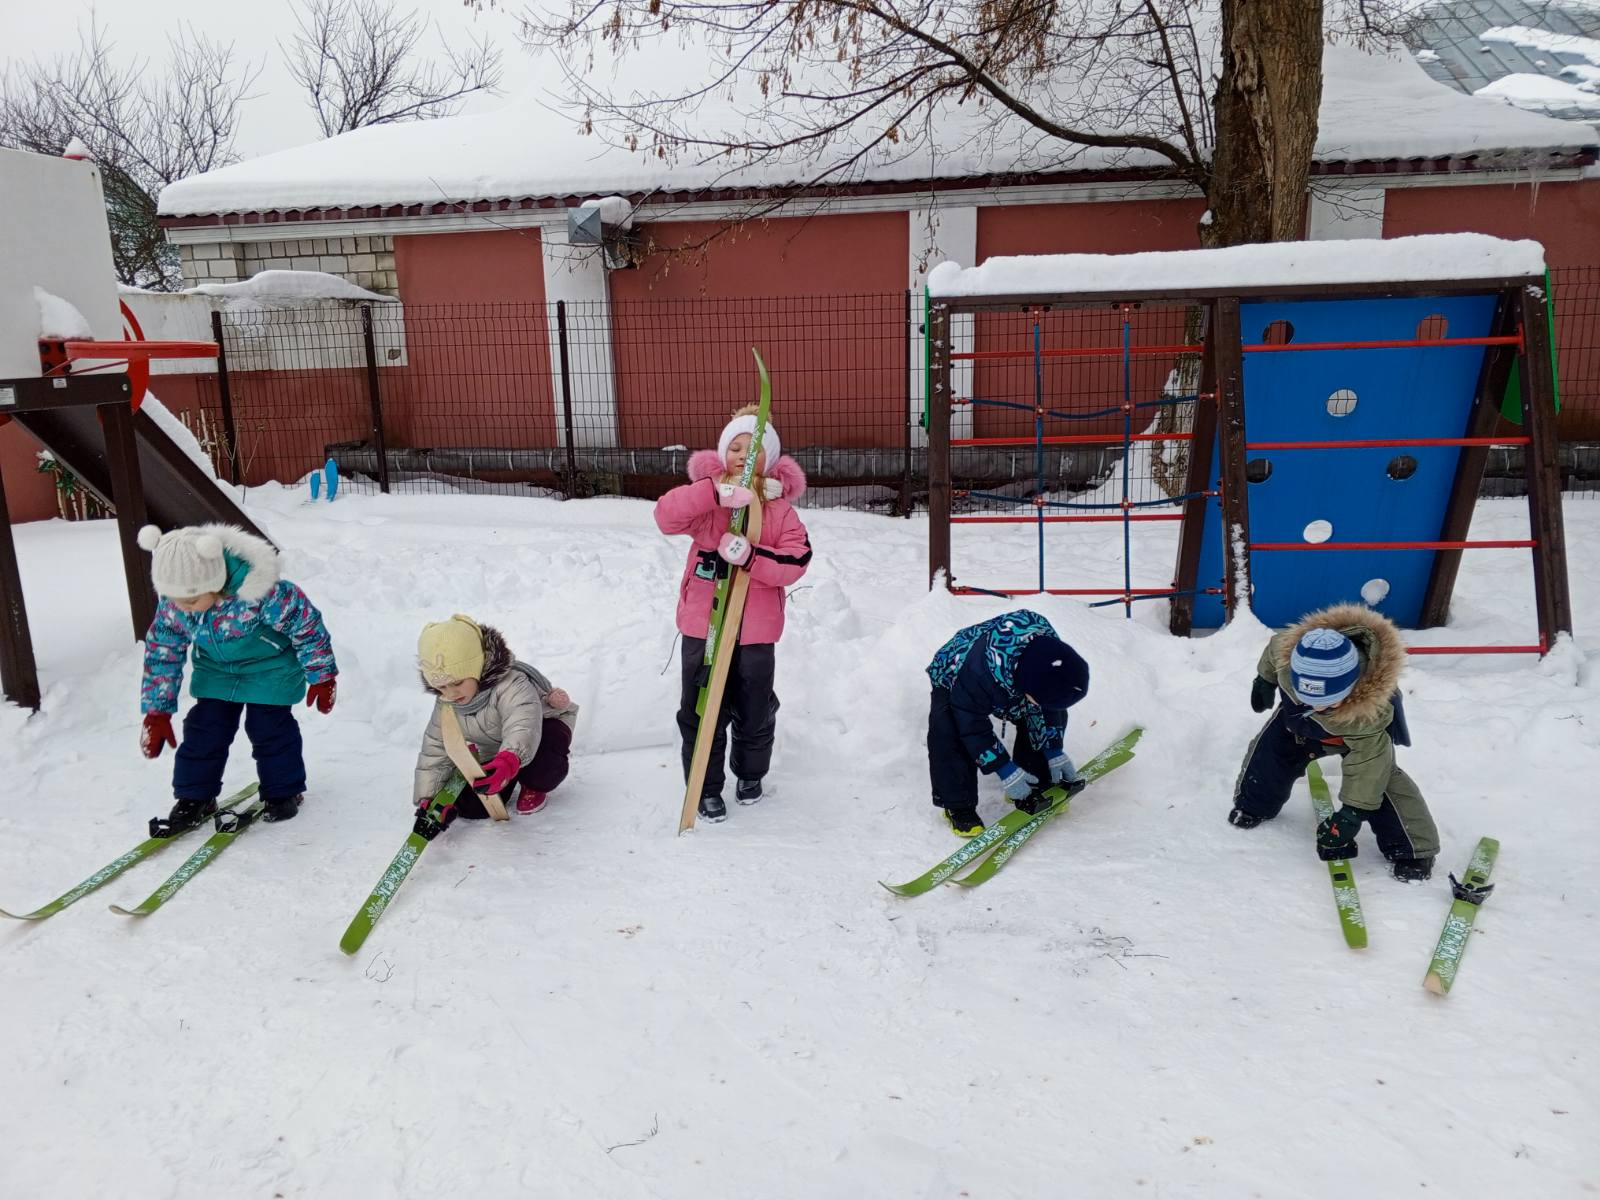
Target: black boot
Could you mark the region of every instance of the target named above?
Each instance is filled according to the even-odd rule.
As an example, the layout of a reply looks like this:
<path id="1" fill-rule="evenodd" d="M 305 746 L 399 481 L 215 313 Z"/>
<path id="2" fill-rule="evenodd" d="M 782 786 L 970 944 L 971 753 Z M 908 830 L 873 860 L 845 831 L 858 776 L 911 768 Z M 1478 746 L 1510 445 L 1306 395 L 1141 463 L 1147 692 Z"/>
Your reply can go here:
<path id="1" fill-rule="evenodd" d="M 1247 812 L 1239 807 L 1233 807 L 1227 817 L 1229 824 L 1241 829 L 1252 829 L 1262 823 L 1262 818 Z"/>
<path id="2" fill-rule="evenodd" d="M 759 779 L 751 780 L 736 780 L 735 798 L 740 805 L 749 805 L 757 803 L 762 797 L 762 784 Z"/>
<path id="3" fill-rule="evenodd" d="M 1402 881 L 1425 881 L 1430 879 L 1435 859 L 1432 855 L 1423 857 L 1396 857 L 1391 860 L 1394 877 Z"/>
<path id="4" fill-rule="evenodd" d="M 149 829 L 151 838 L 162 838 L 174 836 L 189 831 L 213 817 L 217 811 L 216 799 L 201 800 L 178 798 L 167 818 L 150 818 Z"/>
<path id="5" fill-rule="evenodd" d="M 952 830 L 958 837 L 965 838 L 973 837 L 983 832 L 985 825 L 975 808 L 961 808 L 943 807 L 942 809 Z"/>
<path id="6" fill-rule="evenodd" d="M 269 798 L 264 801 L 262 819 L 270 823 L 290 820 L 295 817 L 303 800 L 303 795 L 299 794 L 293 796 L 278 798 Z"/>
<path id="7" fill-rule="evenodd" d="M 701 819 L 711 823 L 719 823 L 725 820 L 727 816 L 727 812 L 724 801 L 720 795 L 708 795 L 702 797 L 698 806 L 698 814 Z"/>

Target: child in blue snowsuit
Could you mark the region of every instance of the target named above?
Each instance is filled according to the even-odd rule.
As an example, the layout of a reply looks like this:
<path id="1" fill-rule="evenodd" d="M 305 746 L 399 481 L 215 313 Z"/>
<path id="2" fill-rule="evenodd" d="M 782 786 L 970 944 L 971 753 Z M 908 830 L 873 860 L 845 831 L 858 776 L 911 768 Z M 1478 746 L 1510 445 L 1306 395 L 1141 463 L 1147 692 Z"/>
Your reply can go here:
<path id="1" fill-rule="evenodd" d="M 1041 781 L 1071 782 L 1078 774 L 1064 747 L 1068 708 L 1083 698 L 1088 688 L 1089 667 L 1074 650 L 1058 639 L 1046 618 L 1029 610 L 1018 610 L 961 630 L 940 649 L 927 669 L 932 685 L 927 741 L 933 804 L 942 809 L 957 836 L 972 837 L 985 827 L 978 813 L 977 773 L 996 774 L 1011 802 L 1025 807 Z M 1017 727 L 1010 754 L 995 734 L 991 718 L 999 717 Z"/>
<path id="2" fill-rule="evenodd" d="M 278 577 L 278 553 L 270 543 L 232 526 L 218 524 L 176 529 L 164 535 L 153 525 L 140 530 L 139 544 L 152 552 L 152 581 L 162 599 L 147 635 L 141 697 L 141 752 L 148 758 L 158 758 L 163 743 L 176 747 L 173 783 L 175 803 L 168 820 L 151 822 L 158 837 L 192 828 L 216 813 L 227 756 L 242 717 L 254 753 L 266 821 L 290 820 L 298 811 L 306 784 L 300 732 L 291 707 L 302 699 L 322 713 L 330 713 L 335 701 L 337 668 L 329 635 L 320 614 L 297 585 Z M 173 737 L 171 717 L 177 710 L 185 662 L 192 650 L 195 665 L 189 691 L 196 701 L 185 716 L 181 745 Z"/>

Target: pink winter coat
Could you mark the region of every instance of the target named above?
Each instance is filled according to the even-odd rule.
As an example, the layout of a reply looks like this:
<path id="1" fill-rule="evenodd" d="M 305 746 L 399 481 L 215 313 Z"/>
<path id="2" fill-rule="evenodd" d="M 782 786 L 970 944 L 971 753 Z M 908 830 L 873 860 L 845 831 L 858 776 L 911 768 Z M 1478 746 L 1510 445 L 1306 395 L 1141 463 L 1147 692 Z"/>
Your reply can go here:
<path id="1" fill-rule="evenodd" d="M 747 565 L 751 577 L 740 634 L 740 644 L 776 643 L 783 632 L 785 597 L 784 588 L 801 579 L 813 554 L 807 532 L 793 503 L 806 489 L 805 478 L 797 463 L 787 456 L 778 459 L 769 476 L 783 484 L 783 495 L 762 505 L 763 531 Z M 657 500 L 655 520 L 665 535 L 687 534 L 693 538 L 681 584 L 676 616 L 679 631 L 689 637 L 707 637 L 719 541 L 728 528 L 731 511 L 719 505 L 716 484 L 722 473 L 722 464 L 715 450 L 700 450 L 691 455 L 687 472 L 692 482 L 673 489 Z"/>

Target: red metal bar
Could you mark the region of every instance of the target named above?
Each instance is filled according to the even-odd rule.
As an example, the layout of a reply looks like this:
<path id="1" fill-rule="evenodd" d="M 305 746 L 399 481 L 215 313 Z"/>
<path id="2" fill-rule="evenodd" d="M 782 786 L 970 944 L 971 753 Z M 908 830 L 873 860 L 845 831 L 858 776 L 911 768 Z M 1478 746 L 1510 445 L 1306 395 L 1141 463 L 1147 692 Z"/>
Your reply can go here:
<path id="1" fill-rule="evenodd" d="M 1464 437 L 1460 438 L 1424 438 L 1256 442 L 1246 443 L 1246 451 L 1269 450 L 1418 447 L 1512 446 L 1529 444 L 1530 439 L 1526 437 Z"/>
<path id="2" fill-rule="evenodd" d="M 1489 336 L 1474 338 L 1404 339 L 1365 341 L 1337 341 L 1314 343 L 1246 344 L 1241 347 L 1244 352 L 1289 352 L 1355 349 L 1378 349 L 1424 347 L 1457 347 L 1511 345 L 1521 348 L 1524 343 L 1520 332 L 1513 335 Z"/>
<path id="3" fill-rule="evenodd" d="M 988 588 L 975 588 L 963 586 L 951 586 L 950 591 L 959 594 L 998 594 L 1008 596 L 1038 595 L 1043 594 L 1065 596 L 1116 596 L 1131 595 L 1150 596 L 1173 595 L 1177 590 L 1170 587 L 1125 589 L 1121 588 L 1078 589 L 1049 588 L 1041 590 L 1036 588 L 1020 589 Z M 1206 594 L 1219 594 L 1221 589 L 1206 589 Z"/>
<path id="4" fill-rule="evenodd" d="M 1362 542 L 1286 543 L 1251 543 L 1248 548 L 1252 551 L 1356 550 L 1416 550 L 1423 549 L 1442 550 L 1530 548 L 1538 545 L 1534 539 L 1521 540 L 1437 541 Z"/>
<path id="5" fill-rule="evenodd" d="M 1039 353 L 1042 358 L 1069 358 L 1099 356 L 1122 356 L 1124 349 L 1120 345 L 1115 347 L 1061 348 L 1043 349 Z M 1031 349 L 994 350 L 963 352 L 954 352 L 949 355 L 951 360 L 982 360 L 1033 359 L 1035 352 Z M 1179 345 L 1133 346 L 1128 348 L 1129 354 L 1164 354 L 1197 353 L 1204 349 L 1202 345 L 1177 344 Z"/>
<path id="6" fill-rule="evenodd" d="M 1184 515 L 1180 512 L 1167 514 L 1126 514 L 1118 513 L 1048 516 L 1042 518 L 1045 523 L 1119 522 L 1124 520 L 1135 521 L 1161 521 L 1182 520 Z M 950 518 L 951 524 L 1014 523 L 1036 524 L 1041 518 L 1027 514 L 1027 516 L 954 516 Z"/>
<path id="7" fill-rule="evenodd" d="M 1017 437 L 951 438 L 949 444 L 953 446 L 1027 446 L 1061 444 L 1101 444 L 1120 443 L 1128 439 L 1136 442 L 1173 440 L 1184 441 L 1193 440 L 1192 432 L 1172 433 L 1137 433 L 1125 439 L 1123 434 L 1090 434 L 1047 436 L 1043 438 Z"/>
<path id="8" fill-rule="evenodd" d="M 209 341 L 101 341 L 70 339 L 61 343 L 65 356 L 68 360 L 87 359 L 120 359 L 124 360 L 162 358 L 214 358 L 217 353 L 217 343 Z"/>

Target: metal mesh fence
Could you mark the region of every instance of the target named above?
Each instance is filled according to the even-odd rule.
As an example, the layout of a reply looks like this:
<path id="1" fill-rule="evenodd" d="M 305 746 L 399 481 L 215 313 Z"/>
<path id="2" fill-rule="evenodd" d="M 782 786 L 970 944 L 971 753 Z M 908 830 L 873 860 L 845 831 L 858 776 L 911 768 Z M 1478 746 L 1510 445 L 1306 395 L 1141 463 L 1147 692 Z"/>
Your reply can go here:
<path id="1" fill-rule="evenodd" d="M 245 483 L 295 482 L 332 458 L 352 485 L 396 491 L 654 495 L 683 479 L 689 453 L 712 444 L 731 411 L 757 398 L 752 346 L 761 349 L 774 379 L 774 421 L 785 447 L 810 477 L 808 504 L 906 513 L 926 501 L 922 297 L 895 291 L 863 295 L 605 303 L 408 305 L 329 302 L 292 308 L 230 308 L 217 316 L 224 356 L 217 373 L 194 378 L 199 423 L 212 432 L 221 472 Z M 1059 499 L 1109 489 L 1149 505 L 1182 490 L 1183 442 L 1141 441 L 1125 465 L 1121 443 L 1123 394 L 1142 404 L 1133 433 L 1186 429 L 1187 406 L 1162 403 L 1192 386 L 1175 374 L 1185 358 L 1174 348 L 1186 342 L 1185 309 L 1156 306 L 1130 310 L 1067 310 L 1037 314 L 1041 345 L 1066 353 L 1047 358 L 1036 378 L 1032 355 L 1035 315 L 992 313 L 954 317 L 951 342 L 959 349 L 1012 351 L 1016 357 L 957 363 L 953 435 L 970 440 L 952 458 L 960 512 L 1002 512 L 1043 483 Z M 1600 490 L 1600 266 L 1554 271 L 1563 474 L 1569 494 Z M 1520 448 L 1493 453 L 1484 490 L 1507 493 L 1520 488 Z M 1041 460 L 1033 444 L 1035 389 L 1052 412 L 1043 433 L 1080 439 L 1048 446 Z M 1134 352 L 1125 375 L 1121 347 L 1125 333 Z"/>

